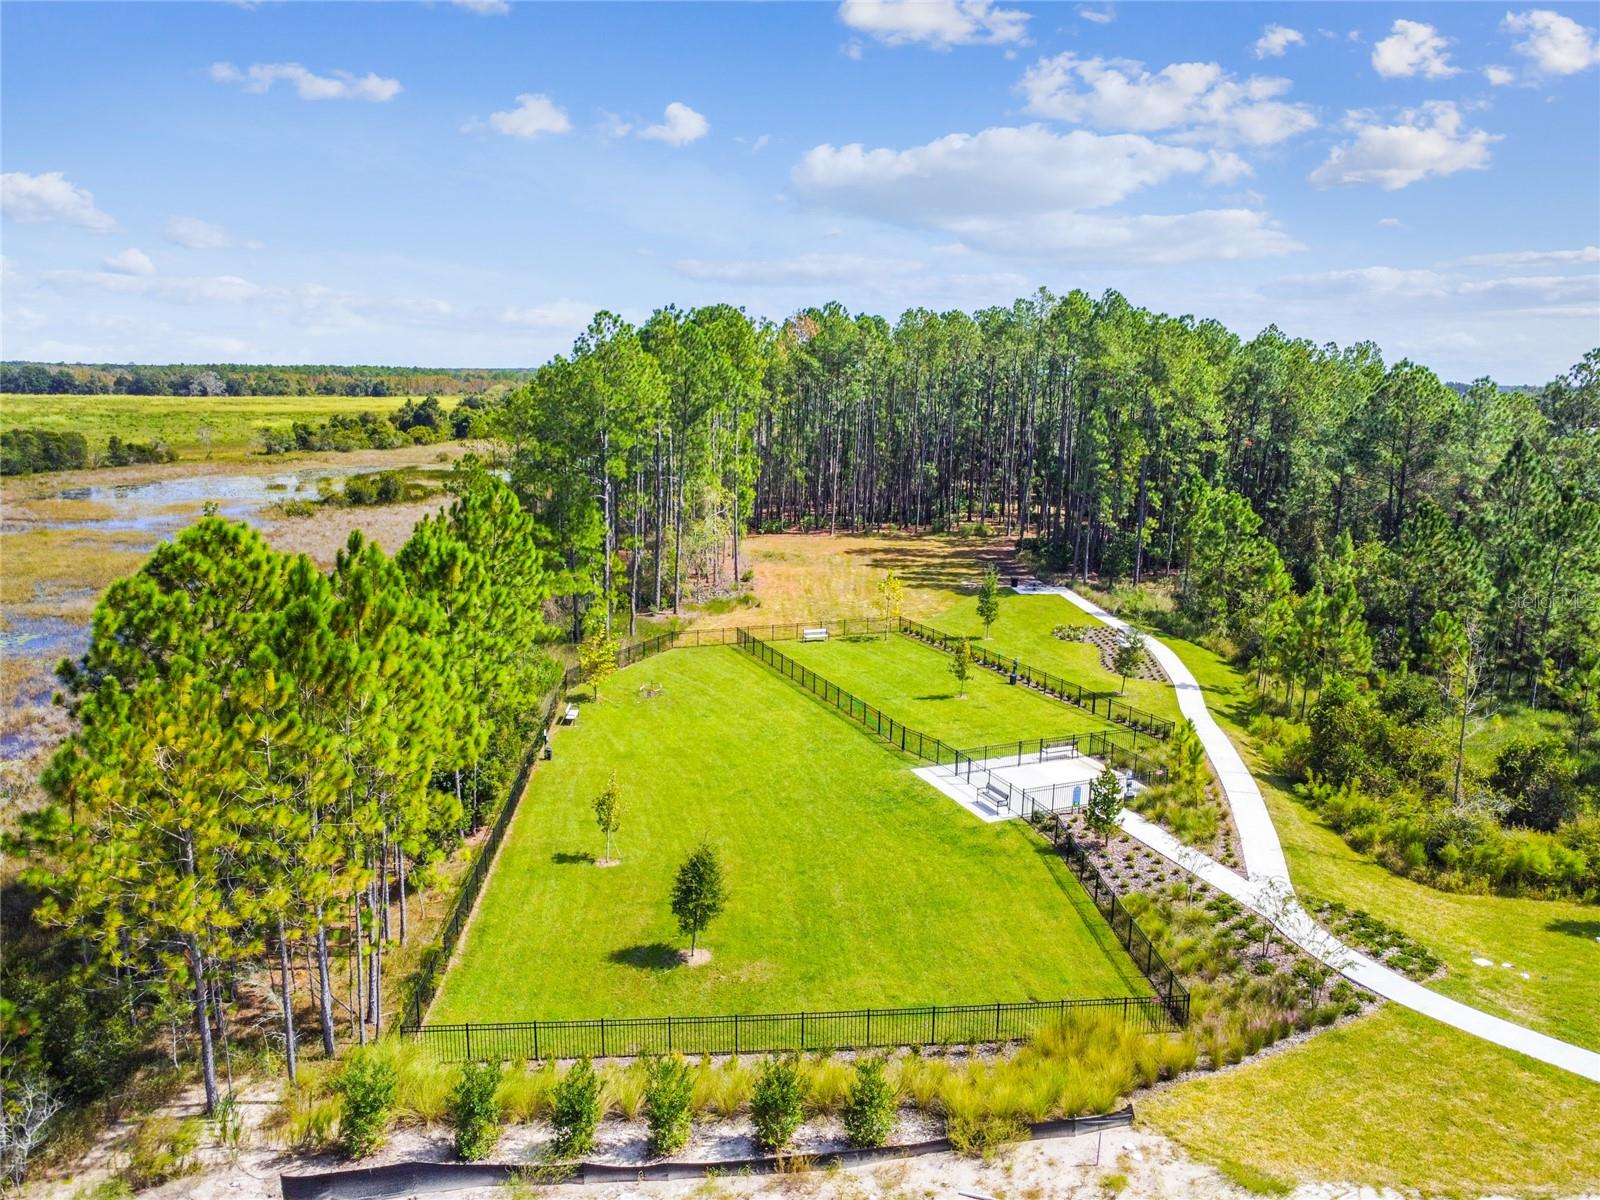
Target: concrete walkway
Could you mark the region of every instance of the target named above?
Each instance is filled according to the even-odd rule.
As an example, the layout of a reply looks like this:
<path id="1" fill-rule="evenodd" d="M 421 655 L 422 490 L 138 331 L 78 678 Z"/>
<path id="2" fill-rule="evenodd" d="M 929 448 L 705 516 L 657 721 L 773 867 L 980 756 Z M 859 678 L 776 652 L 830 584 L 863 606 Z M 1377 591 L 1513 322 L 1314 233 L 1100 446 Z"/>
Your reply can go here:
<path id="1" fill-rule="evenodd" d="M 1318 924 L 1294 896 L 1282 847 L 1259 788 L 1235 747 L 1208 711 L 1199 683 L 1174 651 L 1146 633 L 1146 647 L 1174 684 L 1181 713 L 1193 722 L 1232 809 L 1247 878 L 1181 842 L 1165 830 L 1130 810 L 1122 811 L 1118 824 L 1130 835 L 1271 922 L 1289 940 L 1367 990 L 1455 1028 L 1600 1083 L 1600 1052 L 1573 1045 L 1440 995 L 1347 946 Z M 1109 626 L 1126 630 L 1127 624 L 1068 588 L 1025 585 L 1016 589 L 1023 594 L 1056 594 Z"/>

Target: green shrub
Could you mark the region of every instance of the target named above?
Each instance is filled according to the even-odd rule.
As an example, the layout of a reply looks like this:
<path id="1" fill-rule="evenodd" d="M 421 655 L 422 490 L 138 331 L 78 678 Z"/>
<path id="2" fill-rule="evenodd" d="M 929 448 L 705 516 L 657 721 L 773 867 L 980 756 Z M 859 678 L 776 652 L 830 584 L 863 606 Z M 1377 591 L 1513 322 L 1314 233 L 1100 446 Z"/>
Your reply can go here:
<path id="1" fill-rule="evenodd" d="M 134 1191 L 141 1191 L 190 1174 L 198 1169 L 193 1157 L 201 1136 L 202 1122 L 193 1118 L 181 1121 L 168 1117 L 157 1117 L 144 1121 L 136 1131 L 129 1152 L 129 1160 L 123 1178 Z"/>
<path id="2" fill-rule="evenodd" d="M 779 1150 L 788 1144 L 804 1116 L 805 1090 L 797 1057 L 790 1055 L 766 1059 L 759 1068 L 751 1098 L 751 1114 L 758 1143 L 767 1150 Z"/>
<path id="3" fill-rule="evenodd" d="M 551 1101 L 551 1119 L 556 1131 L 555 1148 L 559 1155 L 566 1158 L 580 1157 L 592 1150 L 601 1113 L 601 1083 L 589 1059 L 581 1059 L 567 1070 L 553 1089 Z"/>
<path id="4" fill-rule="evenodd" d="M 397 1088 L 397 1076 L 393 1063 L 370 1053 L 359 1053 L 351 1057 L 334 1085 L 342 1100 L 340 1119 L 340 1145 L 347 1157 L 357 1159 L 370 1154 L 381 1143 L 395 1103 Z"/>
<path id="5" fill-rule="evenodd" d="M 455 1148 L 457 1156 L 463 1160 L 474 1161 L 488 1157 L 498 1142 L 502 1112 L 497 1094 L 502 1074 L 499 1064 L 469 1063 L 463 1067 L 460 1078 L 451 1096 L 451 1106 L 456 1131 Z"/>
<path id="6" fill-rule="evenodd" d="M 1027 1139 L 1028 1131 L 1021 1122 L 1013 1118 L 990 1115 L 954 1117 L 947 1124 L 947 1135 L 956 1153 L 966 1156 L 988 1158 L 1003 1145 Z"/>
<path id="7" fill-rule="evenodd" d="M 856 1065 L 854 1082 L 843 1110 L 842 1118 L 850 1143 L 862 1147 L 880 1146 L 885 1143 L 895 1124 L 897 1104 L 894 1091 L 886 1077 L 883 1061 L 879 1057 L 860 1060 Z"/>
<path id="8" fill-rule="evenodd" d="M 658 1058 L 648 1063 L 644 1107 L 648 1128 L 649 1151 L 656 1156 L 669 1155 L 681 1149 L 688 1142 L 692 1121 L 691 1109 L 695 1084 L 694 1074 L 681 1057 Z"/>

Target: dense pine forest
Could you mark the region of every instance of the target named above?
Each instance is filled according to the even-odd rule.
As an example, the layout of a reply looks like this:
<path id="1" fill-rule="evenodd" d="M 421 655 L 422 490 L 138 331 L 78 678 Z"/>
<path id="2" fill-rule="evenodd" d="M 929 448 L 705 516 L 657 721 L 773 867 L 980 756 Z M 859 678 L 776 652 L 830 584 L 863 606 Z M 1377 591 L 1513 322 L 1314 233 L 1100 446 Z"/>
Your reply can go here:
<path id="1" fill-rule="evenodd" d="M 77 394 L 232 396 L 278 396 L 311 395 L 384 397 L 427 394 L 478 394 L 498 385 L 510 385 L 525 379 L 530 372 L 514 370 L 426 368 L 326 365 L 181 364 L 177 365 L 95 364 L 53 364 L 15 361 L 0 363 L 0 393 L 40 395 Z"/>

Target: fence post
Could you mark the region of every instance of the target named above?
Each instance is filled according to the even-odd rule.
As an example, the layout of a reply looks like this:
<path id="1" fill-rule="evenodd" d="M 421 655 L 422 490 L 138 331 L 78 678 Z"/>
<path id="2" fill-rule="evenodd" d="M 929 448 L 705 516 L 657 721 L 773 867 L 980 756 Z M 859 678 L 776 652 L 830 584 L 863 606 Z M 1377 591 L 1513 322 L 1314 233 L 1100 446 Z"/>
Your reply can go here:
<path id="1" fill-rule="evenodd" d="M 736 1013 L 734 1017 L 734 1030 L 735 1034 L 734 1043 L 734 1052 L 737 1056 L 740 1052 L 740 1015 Z"/>
<path id="2" fill-rule="evenodd" d="M 606 1019 L 602 1016 L 599 1021 L 600 1039 L 600 1057 L 606 1057 Z"/>
<path id="3" fill-rule="evenodd" d="M 533 1056 L 536 1061 L 540 1059 L 539 1034 L 540 1022 L 536 1019 L 533 1024 L 533 1036 L 534 1054 Z"/>
<path id="4" fill-rule="evenodd" d="M 472 1027 L 470 1022 L 465 1024 L 465 1061 L 473 1062 L 471 1050 L 471 1031 Z"/>

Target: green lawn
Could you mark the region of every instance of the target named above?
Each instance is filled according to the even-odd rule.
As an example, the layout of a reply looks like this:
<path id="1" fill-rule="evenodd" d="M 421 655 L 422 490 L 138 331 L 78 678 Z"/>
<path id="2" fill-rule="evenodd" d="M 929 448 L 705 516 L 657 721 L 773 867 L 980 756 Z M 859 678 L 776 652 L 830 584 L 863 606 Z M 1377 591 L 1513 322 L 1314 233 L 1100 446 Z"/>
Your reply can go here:
<path id="1" fill-rule="evenodd" d="M 1059 625 L 1093 626 L 1099 623 L 1062 597 L 1051 595 L 1023 595 L 1001 592 L 1001 613 L 984 645 L 990 650 L 1016 657 L 1022 662 L 1056 674 L 1096 691 L 1115 694 L 1123 686 L 1120 677 L 1102 667 L 1098 648 L 1091 643 L 1064 641 L 1053 636 L 1052 630 Z M 1180 719 L 1175 694 L 1168 683 L 1129 679 L 1123 698 L 1130 704 L 1162 717 L 1174 720 Z M 945 633 L 975 635 L 984 632 L 973 600 L 965 599 L 926 622 Z"/>
<path id="2" fill-rule="evenodd" d="M 674 650 L 618 673 L 572 727 L 557 729 L 553 761 L 539 763 L 430 1020 L 450 1021 L 763 1011 L 1127 994 L 1147 990 L 1071 875 L 1019 822 L 983 823 L 910 774 L 910 761 L 853 728 L 829 707 L 732 647 Z M 729 887 L 728 908 L 703 941 L 715 955 L 710 965 L 692 970 L 675 964 L 680 938 L 667 906 L 671 880 L 680 861 L 706 835 L 724 857 Z M 597 868 L 588 859 L 604 850 L 590 806 L 612 770 L 625 791 L 619 867 Z M 651 700 L 638 694 L 645 682 L 665 689 Z"/>
<path id="3" fill-rule="evenodd" d="M 163 441 L 187 458 L 208 448 L 216 455 L 230 456 L 256 449 L 259 432 L 265 428 L 287 426 L 295 422 L 319 423 L 334 415 L 356 415 L 362 412 L 385 414 L 396 411 L 406 402 L 406 397 L 282 396 L 201 397 L 122 395 L 34 395 L 0 394 L 0 428 L 24 427 L 57 432 L 82 432 L 94 453 L 102 452 L 111 434 L 135 442 Z M 446 409 L 454 407 L 454 398 L 440 399 Z"/>
<path id="4" fill-rule="evenodd" d="M 1236 1164 L 1285 1183 L 1321 1181 L 1477 1196 L 1493 1191 L 1575 1193 L 1600 1187 L 1600 1155 L 1595 1154 L 1595 1123 L 1600 1114 L 1600 1087 L 1394 1006 L 1387 1006 L 1293 1048 L 1232 1070 L 1196 1078 L 1138 1101 L 1139 1121 L 1173 1137 L 1207 1161 Z"/>
<path id="5" fill-rule="evenodd" d="M 1108 728 L 1108 722 L 1081 709 L 1008 682 L 997 673 L 974 664 L 963 697 L 948 667 L 953 657 L 929 645 L 899 634 L 884 638 L 834 639 L 824 642 L 774 642 L 775 648 L 908 726 L 962 748 Z"/>

